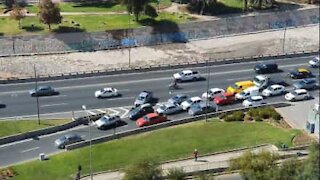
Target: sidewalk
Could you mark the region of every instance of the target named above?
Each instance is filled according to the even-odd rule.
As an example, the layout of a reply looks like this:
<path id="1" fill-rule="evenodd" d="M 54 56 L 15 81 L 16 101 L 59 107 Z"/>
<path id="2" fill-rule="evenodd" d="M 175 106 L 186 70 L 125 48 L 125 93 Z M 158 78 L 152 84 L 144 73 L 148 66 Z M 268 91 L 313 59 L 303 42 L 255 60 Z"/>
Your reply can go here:
<path id="1" fill-rule="evenodd" d="M 245 149 L 243 150 L 238 150 L 222 153 L 218 153 L 210 155 L 204 156 L 200 156 L 196 162 L 193 158 L 190 158 L 181 160 L 177 160 L 164 163 L 161 166 L 164 173 L 167 173 L 169 169 L 176 168 L 182 168 L 186 173 L 190 173 L 209 170 L 220 169 L 228 168 L 228 161 L 233 158 L 237 158 L 249 149 Z M 124 173 L 120 171 L 112 171 L 114 172 L 109 172 L 97 174 L 93 176 L 93 180 L 118 180 L 123 178 Z M 294 151 L 296 150 L 282 152 L 278 150 L 278 148 L 272 145 L 264 145 L 259 147 L 253 148 L 252 151 L 256 153 L 262 150 L 279 153 L 279 155 L 290 154 L 296 154 L 297 152 L 308 153 L 305 151 Z M 87 176 L 80 179 L 89 180 L 91 176 Z"/>

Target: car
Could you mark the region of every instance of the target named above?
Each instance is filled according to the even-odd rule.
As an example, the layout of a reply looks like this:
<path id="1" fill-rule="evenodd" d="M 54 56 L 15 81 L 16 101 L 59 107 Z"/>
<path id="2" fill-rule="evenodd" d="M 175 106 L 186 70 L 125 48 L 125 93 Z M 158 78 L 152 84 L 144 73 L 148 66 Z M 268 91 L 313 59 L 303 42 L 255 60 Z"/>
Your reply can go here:
<path id="1" fill-rule="evenodd" d="M 55 95 L 59 94 L 59 92 L 55 90 L 55 89 L 50 86 L 39 86 L 37 89 L 33 89 L 29 91 L 29 93 L 32 97 L 41 96 L 48 96 Z"/>
<path id="2" fill-rule="evenodd" d="M 173 74 L 173 78 L 178 82 L 189 81 L 196 81 L 202 79 L 202 78 L 198 71 L 187 70 L 183 70 L 177 73 Z"/>
<path id="3" fill-rule="evenodd" d="M 236 82 L 232 85 L 231 85 L 226 88 L 227 90 L 227 92 L 234 93 L 241 93 L 243 90 L 248 88 L 254 86 L 254 85 L 253 81 L 248 80 L 246 81 L 240 81 Z"/>
<path id="4" fill-rule="evenodd" d="M 259 94 L 259 88 L 257 86 L 253 86 L 251 87 L 250 87 L 241 92 L 236 94 L 235 97 L 238 100 L 242 100 L 246 99 L 251 96 L 255 96 Z"/>
<path id="5" fill-rule="evenodd" d="M 285 95 L 285 99 L 289 101 L 293 101 L 304 100 L 310 99 L 311 97 L 307 90 L 303 89 L 297 89 L 293 91 L 286 94 Z"/>
<path id="6" fill-rule="evenodd" d="M 233 93 L 227 93 L 229 92 L 225 93 L 221 95 L 216 96 L 214 99 L 214 103 L 218 105 L 224 105 L 231 104 L 235 103 L 235 94 Z"/>
<path id="7" fill-rule="evenodd" d="M 143 104 L 137 107 L 135 107 L 131 108 L 129 112 L 128 113 L 128 118 L 132 120 L 136 120 L 141 117 L 147 114 L 154 112 L 154 109 L 153 109 L 151 104 L 147 103 L 145 104 Z"/>
<path id="8" fill-rule="evenodd" d="M 261 74 L 272 73 L 277 72 L 279 71 L 278 66 L 276 63 L 262 63 L 255 65 L 254 70 L 256 73 Z"/>
<path id="9" fill-rule="evenodd" d="M 183 110 L 187 110 L 189 109 L 191 105 L 198 103 L 199 103 L 203 100 L 198 96 L 194 96 L 196 97 L 192 97 L 185 101 L 181 103 L 181 106 Z"/>
<path id="10" fill-rule="evenodd" d="M 168 103 L 164 103 L 166 104 L 161 104 L 156 110 L 156 111 L 158 114 L 162 114 L 167 115 L 174 114 L 178 113 L 182 111 L 182 107 L 176 104 Z"/>
<path id="11" fill-rule="evenodd" d="M 262 96 L 252 96 L 247 99 L 243 101 L 242 105 L 246 107 L 260 106 L 261 105 L 266 104 L 266 103 L 263 98 Z"/>
<path id="12" fill-rule="evenodd" d="M 67 134 L 60 137 L 61 138 L 56 139 L 54 143 L 56 147 L 60 149 L 64 149 L 66 145 L 72 144 L 78 142 L 82 141 L 82 139 L 79 135 L 72 133 L 71 134 Z"/>
<path id="13" fill-rule="evenodd" d="M 139 127 L 141 127 L 155 124 L 163 122 L 168 121 L 167 117 L 156 113 L 150 113 L 140 118 L 136 121 L 136 125 Z"/>
<path id="14" fill-rule="evenodd" d="M 95 97 L 98 98 L 106 98 L 113 97 L 117 97 L 121 95 L 118 91 L 117 89 L 110 87 L 105 87 L 107 88 L 103 88 L 95 92 Z"/>
<path id="15" fill-rule="evenodd" d="M 7 106 L 4 104 L 0 104 L 0 108 L 5 108 Z"/>
<path id="16" fill-rule="evenodd" d="M 318 86 L 317 81 L 313 79 L 304 79 L 302 80 L 301 80 L 293 84 L 294 89 L 305 89 L 309 90 L 312 89 L 316 89 Z"/>
<path id="17" fill-rule="evenodd" d="M 320 67 L 320 60 L 318 55 L 317 57 L 315 57 L 309 61 L 309 63 L 310 67 L 311 67 L 315 68 Z"/>
<path id="18" fill-rule="evenodd" d="M 206 98 L 210 99 L 214 99 L 215 97 L 224 93 L 226 92 L 222 89 L 218 88 L 212 88 L 211 90 L 210 88 L 208 92 L 204 92 L 202 95 L 202 98 L 206 99 Z"/>
<path id="19" fill-rule="evenodd" d="M 218 109 L 217 105 L 211 102 L 202 102 L 194 104 L 189 108 L 188 113 L 188 114 L 193 116 L 202 114 L 207 113 L 216 112 Z"/>
<path id="20" fill-rule="evenodd" d="M 262 91 L 262 95 L 267 97 L 272 96 L 282 95 L 282 94 L 286 93 L 286 90 L 284 86 L 282 85 L 281 85 L 276 84 L 272 85 Z"/>
<path id="21" fill-rule="evenodd" d="M 168 100 L 169 103 L 176 104 L 180 105 L 181 103 L 189 98 L 190 97 L 184 94 L 177 94 L 175 95 L 169 99 Z"/>
<path id="22" fill-rule="evenodd" d="M 98 129 L 105 129 L 112 126 L 116 126 L 121 120 L 119 116 L 117 115 L 105 115 L 93 123 L 97 126 Z"/>
<path id="23" fill-rule="evenodd" d="M 141 105 L 142 104 L 151 103 L 151 102 L 153 99 L 153 93 L 150 91 L 142 91 L 135 100 L 134 105 L 137 106 Z"/>
<path id="24" fill-rule="evenodd" d="M 300 79 L 312 77 L 312 72 L 310 70 L 303 68 L 299 68 L 295 70 L 289 72 L 289 76 L 293 79 Z"/>

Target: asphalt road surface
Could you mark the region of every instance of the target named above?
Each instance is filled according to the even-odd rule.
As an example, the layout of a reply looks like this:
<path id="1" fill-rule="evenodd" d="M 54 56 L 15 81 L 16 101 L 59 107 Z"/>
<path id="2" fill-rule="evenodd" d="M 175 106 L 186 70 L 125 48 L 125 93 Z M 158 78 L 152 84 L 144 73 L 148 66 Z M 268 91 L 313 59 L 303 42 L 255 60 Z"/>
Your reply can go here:
<path id="1" fill-rule="evenodd" d="M 172 74 L 181 69 L 128 74 L 75 79 L 43 82 L 39 82 L 39 85 L 50 85 L 60 91 L 60 96 L 40 97 L 40 109 L 41 117 L 71 117 L 73 110 L 76 116 L 84 116 L 85 114 L 81 109 L 81 105 L 85 104 L 89 110 L 90 114 L 101 113 L 99 112 L 118 113 L 123 119 L 123 126 L 108 130 L 102 131 L 91 126 L 92 138 L 123 131 L 136 128 L 135 122 L 127 119 L 126 115 L 128 111 L 133 104 L 135 97 L 143 90 L 148 90 L 153 91 L 155 97 L 158 98 L 158 103 L 164 102 L 174 94 L 179 93 L 184 93 L 193 96 L 200 96 L 207 88 L 207 81 L 201 81 L 184 83 L 178 84 L 183 89 L 173 91 L 169 94 L 168 85 L 172 78 Z M 0 109 L 0 118 L 5 119 L 27 117 L 36 117 L 37 110 L 36 105 L 36 98 L 29 96 L 28 91 L 34 87 L 34 83 L 17 84 L 0 85 L 0 103 L 5 104 L 6 107 Z M 15 143 L 0 146 L 0 166 L 6 166 L 15 163 L 32 159 L 37 157 L 39 153 L 44 153 L 51 154 L 63 151 L 55 148 L 53 142 L 63 134 L 67 134 L 67 131 L 54 134 L 43 136 L 36 139 L 30 139 Z M 256 75 L 253 70 L 253 66 L 258 62 L 251 62 L 247 63 L 242 63 L 207 67 L 191 68 L 197 70 L 207 79 L 209 79 L 209 87 L 225 88 L 237 81 L 246 80 L 251 80 Z M 287 84 L 292 84 L 295 80 L 291 80 L 287 75 L 289 70 L 299 67 L 308 67 L 308 60 L 312 57 L 300 57 L 275 60 L 271 61 L 277 63 L 282 72 L 271 74 L 268 76 L 286 79 Z M 98 99 L 94 97 L 94 92 L 99 89 L 110 86 L 116 88 L 122 93 L 121 97 L 109 99 Z M 80 135 L 85 139 L 89 139 L 89 133 L 88 126 L 82 126 L 68 130 Z M 267 102 L 272 102 L 285 101 L 283 96 L 267 98 Z M 237 107 L 241 107 L 241 102 L 237 104 L 219 107 L 219 109 L 229 109 Z M 189 115 L 186 112 L 169 117 L 169 119 L 175 119 L 185 117 Z M 317 77 L 319 74 L 319 69 L 314 69 L 309 68 Z M 319 90 L 311 91 L 312 96 L 319 96 Z M 293 89 L 289 85 L 288 90 Z"/>

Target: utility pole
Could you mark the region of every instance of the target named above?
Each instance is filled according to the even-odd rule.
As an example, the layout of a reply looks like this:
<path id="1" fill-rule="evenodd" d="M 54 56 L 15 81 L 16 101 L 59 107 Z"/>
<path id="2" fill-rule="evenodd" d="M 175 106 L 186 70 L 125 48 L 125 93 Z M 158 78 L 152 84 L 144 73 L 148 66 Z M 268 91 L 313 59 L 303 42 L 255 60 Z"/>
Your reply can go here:
<path id="1" fill-rule="evenodd" d="M 39 101 L 39 97 L 37 93 L 38 89 L 37 75 L 35 63 L 33 67 L 34 69 L 35 83 L 36 98 L 37 110 L 38 125 L 40 125 L 40 116 Z"/>
<path id="2" fill-rule="evenodd" d="M 132 12 L 128 12 L 129 17 L 128 18 L 128 44 L 129 42 L 128 46 L 129 45 L 128 49 L 129 47 L 128 51 L 129 55 L 128 53 L 128 65 L 130 68 L 131 64 L 131 38 L 130 34 L 131 28 L 131 15 L 130 13 Z"/>
<path id="3" fill-rule="evenodd" d="M 82 109 L 86 112 L 89 124 L 89 158 L 90 174 L 90 179 L 93 180 L 93 176 L 92 163 L 92 143 L 91 128 L 91 123 L 90 116 L 85 105 L 82 105 Z"/>
<path id="4" fill-rule="evenodd" d="M 283 45 L 282 50 L 284 54 L 285 51 L 285 41 L 286 35 L 287 25 L 285 22 L 285 27 L 283 37 Z"/>
<path id="5" fill-rule="evenodd" d="M 209 60 L 206 61 L 207 67 L 207 75 L 208 73 L 207 78 L 207 89 L 206 87 L 207 91 L 206 89 L 207 94 L 206 101 L 206 105 L 205 120 L 207 123 L 208 119 L 207 115 L 208 111 L 208 103 L 209 89 L 210 74 L 209 61 Z"/>

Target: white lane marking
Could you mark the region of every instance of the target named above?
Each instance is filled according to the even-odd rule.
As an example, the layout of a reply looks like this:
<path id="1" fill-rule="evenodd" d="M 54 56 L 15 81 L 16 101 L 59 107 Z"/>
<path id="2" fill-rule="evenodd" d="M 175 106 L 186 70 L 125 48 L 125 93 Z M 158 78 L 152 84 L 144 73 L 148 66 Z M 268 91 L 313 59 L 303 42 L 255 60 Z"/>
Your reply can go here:
<path id="1" fill-rule="evenodd" d="M 56 104 L 52 104 L 40 105 L 40 107 L 44 107 L 57 106 L 66 105 L 69 103 L 60 103 Z"/>
<path id="2" fill-rule="evenodd" d="M 27 139 L 23 140 L 15 142 L 5 144 L 1 145 L 0 144 L 0 148 L 5 148 L 6 147 L 15 145 L 28 142 L 28 141 L 32 141 L 32 139 Z"/>
<path id="3" fill-rule="evenodd" d="M 95 115 L 98 114 L 90 110 L 87 110 L 88 113 L 92 115 Z"/>
<path id="4" fill-rule="evenodd" d="M 68 95 L 58 95 L 54 96 L 43 96 L 39 98 L 44 99 L 55 98 L 65 97 Z"/>
<path id="5" fill-rule="evenodd" d="M 133 99 L 136 97 L 132 96 L 130 97 L 120 97 L 112 99 L 108 99 L 107 101 L 121 100 L 126 99 Z"/>
<path id="6" fill-rule="evenodd" d="M 228 81 L 241 80 L 246 80 L 248 78 L 246 77 L 243 77 L 239 78 L 225 79 Z"/>
<path id="7" fill-rule="evenodd" d="M 82 139 L 86 137 L 86 135 L 81 135 L 81 137 Z"/>
<path id="8" fill-rule="evenodd" d="M 113 112 L 112 114 L 119 115 L 120 113 L 120 112 L 115 110 L 111 108 L 106 109 Z"/>
<path id="9" fill-rule="evenodd" d="M 122 107 L 118 108 L 121 109 L 125 111 L 125 113 L 121 115 L 121 118 L 125 118 L 127 115 L 129 111 L 129 110 L 126 109 Z"/>
<path id="10" fill-rule="evenodd" d="M 41 148 L 39 147 L 36 147 L 32 148 L 21 151 L 21 153 L 24 153 L 35 150 Z"/>
<path id="11" fill-rule="evenodd" d="M 100 109 L 96 109 L 96 111 L 98 111 L 102 113 L 106 113 L 106 111 Z"/>

